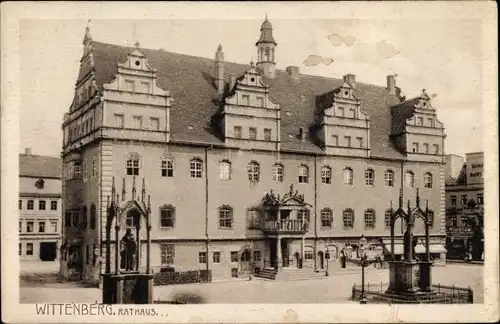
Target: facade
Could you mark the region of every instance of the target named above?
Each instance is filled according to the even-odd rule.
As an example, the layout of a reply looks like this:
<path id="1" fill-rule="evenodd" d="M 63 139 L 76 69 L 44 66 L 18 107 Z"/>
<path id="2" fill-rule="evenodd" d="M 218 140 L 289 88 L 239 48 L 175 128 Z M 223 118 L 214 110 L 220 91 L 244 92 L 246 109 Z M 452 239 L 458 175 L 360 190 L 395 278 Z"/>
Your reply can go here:
<path id="1" fill-rule="evenodd" d="M 124 47 L 93 41 L 88 28 L 83 43 L 84 49 L 73 102 L 62 124 L 64 135 L 63 149 L 64 251 L 60 269 L 65 275 L 80 274 L 90 280 L 98 280 L 103 267 L 101 261 L 105 253 L 107 207 L 114 181 L 120 200 L 132 200 L 131 187 L 135 180 L 138 193 L 143 184 L 151 195 L 152 219 L 152 265 L 155 271 L 168 266 L 178 270 L 209 269 L 215 277 L 241 276 L 257 268 L 270 266 L 324 268 L 327 261 L 335 265 L 342 251 L 353 247 L 363 234 L 373 246 L 388 241 L 391 202 L 396 207 L 401 189 L 405 200 L 414 201 L 418 187 L 422 201 L 427 201 L 434 217 L 430 238 L 436 260 L 444 260 L 444 126 L 436 119 L 436 112 L 426 92 L 408 101 L 401 97 L 393 75 L 387 77 L 387 87 L 358 83 L 352 73 L 338 79 L 299 74 L 299 67 L 276 69 L 278 56 L 270 22 L 266 18 L 257 43 L 257 62 L 245 65 L 225 61 L 222 46 L 216 47 L 215 60 L 156 50 Z M 136 227 L 132 218 L 126 217 L 117 225 L 128 227 Z M 423 237 L 425 224 L 416 222 L 414 233 Z"/>
<path id="2" fill-rule="evenodd" d="M 456 259 L 464 259 L 469 251 L 475 260 L 481 260 L 484 249 L 483 229 L 484 227 L 484 180 L 483 176 L 484 164 L 484 152 L 466 153 L 465 164 L 462 157 L 452 156 L 447 156 L 447 169 L 451 173 L 447 174 L 446 187 L 446 225 L 448 257 Z"/>
<path id="3" fill-rule="evenodd" d="M 32 155 L 30 149 L 26 149 L 26 153 L 19 156 L 20 195 L 19 200 L 19 211 L 20 215 L 19 220 L 19 254 L 21 261 L 26 260 L 53 261 L 59 259 L 59 249 L 61 245 L 61 218 L 62 212 L 61 195 L 61 176 L 62 162 L 61 158 L 36 155 Z"/>

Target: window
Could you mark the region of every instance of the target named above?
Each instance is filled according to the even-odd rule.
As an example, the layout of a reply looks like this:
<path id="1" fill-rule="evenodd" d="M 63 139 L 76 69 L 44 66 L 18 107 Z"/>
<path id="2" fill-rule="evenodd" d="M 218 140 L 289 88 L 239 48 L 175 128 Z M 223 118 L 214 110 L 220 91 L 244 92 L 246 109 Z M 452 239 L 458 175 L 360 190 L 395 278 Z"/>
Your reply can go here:
<path id="1" fill-rule="evenodd" d="M 204 264 L 207 263 L 207 252 L 202 251 L 204 252 L 199 252 L 198 255 L 198 261 L 200 264 Z"/>
<path id="2" fill-rule="evenodd" d="M 40 233 L 44 233 L 45 231 L 45 227 L 46 223 L 44 222 L 39 222 L 38 224 L 39 228 L 38 226 L 38 232 Z"/>
<path id="3" fill-rule="evenodd" d="M 477 196 L 477 204 L 481 205 L 485 203 L 484 202 L 483 193 L 478 193 Z"/>
<path id="4" fill-rule="evenodd" d="M 132 212 L 128 212 L 126 216 L 126 228 L 133 228 L 137 226 L 139 222 L 139 217 L 135 212 L 131 211 Z"/>
<path id="5" fill-rule="evenodd" d="M 150 120 L 150 128 L 153 130 L 158 130 L 160 129 L 160 125 L 159 118 L 155 118 L 151 117 Z"/>
<path id="6" fill-rule="evenodd" d="M 19 221 L 19 231 L 21 234 L 23 225 L 22 221 Z"/>
<path id="7" fill-rule="evenodd" d="M 338 116 L 340 117 L 344 117 L 345 113 L 344 115 L 344 109 L 343 107 L 339 107 L 338 110 Z"/>
<path id="8" fill-rule="evenodd" d="M 353 228 L 354 222 L 354 213 L 352 209 L 347 209 L 343 211 L 343 224 L 344 228 Z"/>
<path id="9" fill-rule="evenodd" d="M 26 255 L 33 255 L 33 243 L 27 243 L 26 246 Z"/>
<path id="10" fill-rule="evenodd" d="M 371 169 L 367 169 L 365 172 L 365 185 L 369 186 L 373 186 L 374 185 L 374 181 L 375 175 L 373 170 Z"/>
<path id="11" fill-rule="evenodd" d="M 419 126 L 423 126 L 423 117 L 417 117 L 416 122 L 418 127 Z"/>
<path id="12" fill-rule="evenodd" d="M 165 205 L 161 207 L 160 208 L 160 227 L 163 228 L 173 228 L 175 224 L 175 209 L 173 206 L 169 205 Z"/>
<path id="13" fill-rule="evenodd" d="M 135 82 L 131 80 L 125 80 L 125 89 L 128 91 L 135 91 Z"/>
<path id="14" fill-rule="evenodd" d="M 229 229 L 227 228 L 232 228 L 233 220 L 233 211 L 231 207 L 227 206 L 224 206 L 219 208 L 219 228 L 224 228 Z"/>
<path id="15" fill-rule="evenodd" d="M 451 199 L 451 204 L 452 206 L 456 206 L 456 197 L 457 196 L 453 195 L 449 198 Z"/>
<path id="16" fill-rule="evenodd" d="M 58 229 L 57 228 L 57 223 L 58 225 L 57 221 L 51 221 L 50 224 L 50 231 L 53 233 L 57 233 Z"/>
<path id="17" fill-rule="evenodd" d="M 236 251 L 232 251 L 230 254 L 231 262 L 238 262 L 238 252 Z"/>
<path id="18" fill-rule="evenodd" d="M 213 252 L 213 263 L 220 263 L 221 261 L 220 262 L 221 258 L 221 253 L 219 252 Z"/>
<path id="19" fill-rule="evenodd" d="M 114 114 L 115 122 L 115 126 L 118 128 L 124 128 L 124 115 L 122 114 Z"/>
<path id="20" fill-rule="evenodd" d="M 433 178 L 431 173 L 425 173 L 424 176 L 424 188 L 432 188 L 432 186 Z"/>
<path id="21" fill-rule="evenodd" d="M 343 180 L 344 184 L 351 185 L 353 184 L 353 172 L 351 168 L 346 168 L 344 169 Z"/>
<path id="22" fill-rule="evenodd" d="M 334 146 L 338 146 L 339 144 L 338 139 L 338 135 L 332 135 L 332 145 Z"/>
<path id="23" fill-rule="evenodd" d="M 419 151 L 419 144 L 415 142 L 413 143 L 412 144 L 412 152 L 414 153 L 418 153 Z"/>
<path id="24" fill-rule="evenodd" d="M 92 229 L 96 229 L 96 207 L 93 203 L 91 206 L 90 213 L 90 228 Z"/>
<path id="25" fill-rule="evenodd" d="M 309 210 L 305 209 L 301 210 L 298 210 L 297 213 L 297 219 L 300 221 L 304 221 L 308 223 L 310 222 L 310 219 Z"/>
<path id="26" fill-rule="evenodd" d="M 423 145 L 424 153 L 429 154 L 429 144 L 425 143 Z"/>
<path id="27" fill-rule="evenodd" d="M 439 154 L 439 145 L 435 144 L 433 144 L 433 148 L 434 154 Z"/>
<path id="28" fill-rule="evenodd" d="M 144 92 L 149 93 L 151 91 L 150 84 L 149 82 L 141 82 L 141 86 L 142 86 Z"/>
<path id="29" fill-rule="evenodd" d="M 173 163 L 173 159 L 169 157 L 167 157 L 161 161 L 161 173 L 162 177 L 173 177 L 174 167 Z"/>
<path id="30" fill-rule="evenodd" d="M 229 161 L 225 160 L 220 162 L 219 163 L 219 174 L 220 180 L 230 180 L 231 178 L 231 164 Z"/>
<path id="31" fill-rule="evenodd" d="M 18 206 L 19 210 L 22 210 L 22 200 L 19 200 L 18 202 Z"/>
<path id="32" fill-rule="evenodd" d="M 22 255 L 22 243 L 19 243 L 19 251 L 18 249 L 19 253 L 18 251 L 19 255 Z"/>
<path id="33" fill-rule="evenodd" d="M 127 175 L 139 175 L 139 173 L 140 159 L 138 155 L 132 155 L 130 156 L 129 156 L 126 162 L 126 167 Z"/>
<path id="34" fill-rule="evenodd" d="M 348 147 L 351 147 L 351 136 L 344 136 L 345 141 L 346 145 L 344 146 Z"/>
<path id="35" fill-rule="evenodd" d="M 304 251 L 304 259 L 307 260 L 311 260 L 315 257 L 314 256 L 312 249 L 309 248 Z"/>
<path id="36" fill-rule="evenodd" d="M 87 216 L 88 218 L 87 208 L 85 205 L 82 209 L 82 210 L 81 227 L 83 228 L 87 228 Z"/>
<path id="37" fill-rule="evenodd" d="M 364 146 L 363 142 L 363 138 L 361 137 L 357 137 L 356 140 L 357 138 L 358 146 L 359 148 L 363 148 Z"/>
<path id="38" fill-rule="evenodd" d="M 33 221 L 29 221 L 27 222 L 26 231 L 28 233 L 32 233 L 34 230 L 34 223 Z"/>
<path id="39" fill-rule="evenodd" d="M 249 95 L 242 95 L 242 104 L 245 105 L 249 105 Z"/>
<path id="40" fill-rule="evenodd" d="M 331 182 L 331 168 L 328 166 L 323 166 L 321 169 L 321 179 L 322 183 L 326 184 L 330 184 Z"/>
<path id="41" fill-rule="evenodd" d="M 27 203 L 27 209 L 29 210 L 33 210 L 34 208 L 34 200 L 28 200 Z"/>
<path id="42" fill-rule="evenodd" d="M 260 229 L 260 219 L 261 221 L 260 211 L 257 209 L 250 209 L 248 210 L 247 219 L 247 225 L 248 229 Z"/>
<path id="43" fill-rule="evenodd" d="M 376 228 L 375 227 L 375 214 L 374 210 L 370 209 L 369 209 L 365 211 L 364 218 L 364 222 L 365 228 L 370 229 Z"/>
<path id="44" fill-rule="evenodd" d="M 191 178 L 202 178 L 202 161 L 199 159 L 192 159 L 190 162 L 190 174 Z"/>
<path id="45" fill-rule="evenodd" d="M 391 223 L 392 211 L 391 209 L 387 209 L 384 215 L 384 223 L 386 228 L 390 228 Z"/>
<path id="46" fill-rule="evenodd" d="M 259 107 L 264 107 L 264 102 L 263 97 L 256 97 L 256 101 L 257 101 L 256 105 Z"/>
<path id="47" fill-rule="evenodd" d="M 74 211 L 71 213 L 72 219 L 72 227 L 76 228 L 77 227 L 79 226 L 80 215 L 79 211 Z"/>
<path id="48" fill-rule="evenodd" d="M 140 116 L 133 116 L 133 128 L 137 129 L 141 129 L 143 128 L 142 121 L 142 117 Z"/>
<path id="49" fill-rule="evenodd" d="M 252 182 L 258 182 L 260 179 L 260 167 L 258 163 L 254 161 L 251 161 L 247 166 L 248 179 Z"/>
<path id="50" fill-rule="evenodd" d="M 431 127 L 435 127 L 435 120 L 432 118 L 428 118 L 428 126 Z"/>
<path id="51" fill-rule="evenodd" d="M 58 202 L 56 201 L 51 201 L 51 210 L 57 210 Z"/>
<path id="52" fill-rule="evenodd" d="M 257 250 L 253 251 L 253 258 L 254 262 L 258 262 L 261 261 L 261 251 Z"/>
<path id="53" fill-rule="evenodd" d="M 356 118 L 356 109 L 352 108 L 351 107 L 350 112 L 351 116 L 349 117 Z"/>
<path id="54" fill-rule="evenodd" d="M 387 170 L 385 173 L 385 185 L 389 187 L 393 187 L 394 185 L 394 172 L 391 170 Z"/>
<path id="55" fill-rule="evenodd" d="M 160 243 L 160 256 L 161 264 L 164 265 L 172 265 L 174 264 L 175 254 L 175 245 L 173 244 L 162 243 L 161 245 Z"/>
<path id="56" fill-rule="evenodd" d="M 267 128 L 264 128 L 264 140 L 267 141 L 271 141 L 271 129 Z"/>
<path id="57" fill-rule="evenodd" d="M 254 127 L 249 127 L 249 139 L 254 140 L 258 139 L 257 138 L 257 129 Z"/>
<path id="58" fill-rule="evenodd" d="M 77 179 L 82 179 L 82 167 L 81 163 L 75 163 L 74 166 L 74 178 Z"/>
<path id="59" fill-rule="evenodd" d="M 241 138 L 242 136 L 242 127 L 240 126 L 234 126 L 233 129 L 233 137 L 236 138 Z"/>
<path id="60" fill-rule="evenodd" d="M 468 200 L 468 196 L 466 195 L 462 195 L 461 198 L 462 205 L 466 205 Z"/>
<path id="61" fill-rule="evenodd" d="M 300 165 L 298 171 L 298 182 L 301 183 L 308 183 L 309 174 L 309 170 L 307 166 L 303 165 Z"/>
<path id="62" fill-rule="evenodd" d="M 328 208 L 324 208 L 321 212 L 321 226 L 330 228 L 332 227 L 333 217 L 332 210 Z"/>
<path id="63" fill-rule="evenodd" d="M 434 225 L 434 212 L 431 210 L 429 210 L 428 213 L 428 219 L 430 223 L 430 227 L 433 227 Z"/>
<path id="64" fill-rule="evenodd" d="M 405 182 L 407 187 L 413 188 L 414 186 L 414 175 L 412 171 L 406 171 L 405 176 Z"/>
<path id="65" fill-rule="evenodd" d="M 284 170 L 284 168 L 282 164 L 276 163 L 273 166 L 272 171 L 273 177 L 273 181 L 279 182 L 283 182 Z"/>

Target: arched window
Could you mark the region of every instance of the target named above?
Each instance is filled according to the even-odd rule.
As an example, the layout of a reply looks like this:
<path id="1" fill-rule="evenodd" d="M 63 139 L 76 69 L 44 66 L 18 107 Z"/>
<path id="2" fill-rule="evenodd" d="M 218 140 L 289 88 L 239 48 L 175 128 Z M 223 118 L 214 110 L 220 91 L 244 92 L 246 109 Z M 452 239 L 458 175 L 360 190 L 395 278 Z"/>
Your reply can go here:
<path id="1" fill-rule="evenodd" d="M 82 209 L 81 226 L 81 228 L 87 228 L 87 221 L 88 215 L 87 210 L 87 206 L 84 206 Z"/>
<path id="2" fill-rule="evenodd" d="M 260 179 L 260 167 L 258 163 L 254 161 L 251 161 L 247 166 L 248 179 L 252 182 L 258 182 Z"/>
<path id="3" fill-rule="evenodd" d="M 352 185 L 353 183 L 353 170 L 350 168 L 348 167 L 344 169 L 343 178 L 343 180 L 344 184 L 348 185 Z"/>
<path id="4" fill-rule="evenodd" d="M 330 184 L 331 182 L 331 168 L 328 166 L 323 166 L 321 169 L 321 179 L 322 183 L 326 184 Z"/>
<path id="5" fill-rule="evenodd" d="M 309 175 L 309 168 L 305 165 L 300 165 L 298 171 L 298 182 L 301 183 L 308 183 Z"/>
<path id="6" fill-rule="evenodd" d="M 174 163 L 173 158 L 169 157 L 165 157 L 167 158 L 162 159 L 161 164 L 161 173 L 162 177 L 173 177 L 174 173 Z"/>
<path id="7" fill-rule="evenodd" d="M 344 228 L 353 228 L 354 224 L 354 211 L 351 209 L 345 209 L 343 212 L 343 224 Z"/>
<path id="8" fill-rule="evenodd" d="M 391 209 L 387 209 L 384 215 L 384 223 L 386 228 L 390 228 L 391 222 L 391 218 L 393 211 Z"/>
<path id="9" fill-rule="evenodd" d="M 370 229 L 376 228 L 375 227 L 375 211 L 372 209 L 367 209 L 365 212 L 364 216 L 364 220 L 365 228 Z"/>
<path id="10" fill-rule="evenodd" d="M 261 223 L 261 219 L 260 210 L 256 208 L 251 208 L 248 210 L 247 217 L 247 228 L 250 229 L 260 229 Z"/>
<path id="11" fill-rule="evenodd" d="M 127 159 L 126 162 L 126 169 L 127 175 L 139 175 L 140 160 L 140 156 L 136 154 L 130 154 Z"/>
<path id="12" fill-rule="evenodd" d="M 406 171 L 405 176 L 405 182 L 407 187 L 413 188 L 414 186 L 414 175 L 412 171 Z"/>
<path id="13" fill-rule="evenodd" d="M 428 219 L 430 222 L 430 227 L 433 227 L 434 225 L 434 211 L 430 210 L 428 212 Z"/>
<path id="14" fill-rule="evenodd" d="M 389 187 L 394 187 L 394 172 L 391 170 L 387 170 L 385 173 L 385 185 Z"/>
<path id="15" fill-rule="evenodd" d="M 331 209 L 329 208 L 323 208 L 321 212 L 321 226 L 324 227 L 330 228 L 332 227 L 333 219 L 333 214 Z"/>
<path id="16" fill-rule="evenodd" d="M 372 169 L 369 169 L 365 170 L 365 185 L 369 186 L 373 186 L 374 185 L 375 173 Z"/>
<path id="17" fill-rule="evenodd" d="M 279 163 L 275 163 L 273 166 L 272 172 L 273 176 L 273 181 L 279 182 L 283 182 L 284 173 L 284 169 L 283 165 Z"/>
<path id="18" fill-rule="evenodd" d="M 433 177 L 431 173 L 428 172 L 424 174 L 424 188 L 432 188 Z"/>
<path id="19" fill-rule="evenodd" d="M 271 48 L 267 47 L 265 49 L 265 57 L 264 61 L 270 61 L 270 49 Z"/>
<path id="20" fill-rule="evenodd" d="M 229 229 L 232 228 L 233 224 L 233 209 L 229 206 L 221 206 L 219 209 L 219 216 L 218 218 L 219 228 L 225 229 Z"/>
<path id="21" fill-rule="evenodd" d="M 163 228 L 173 228 L 175 225 L 175 209 L 176 208 L 171 205 L 164 205 L 160 207 L 160 227 Z"/>
<path id="22" fill-rule="evenodd" d="M 202 178 L 203 166 L 202 160 L 198 158 L 195 158 L 190 161 L 190 174 L 191 178 Z"/>
<path id="23" fill-rule="evenodd" d="M 90 228 L 92 229 L 96 229 L 96 206 L 93 204 L 92 203 L 90 210 Z"/>
<path id="24" fill-rule="evenodd" d="M 231 178 L 231 162 L 228 160 L 224 160 L 219 162 L 219 174 L 220 180 L 230 180 Z"/>
<path id="25" fill-rule="evenodd" d="M 126 228 L 135 228 L 139 223 L 140 225 L 140 215 L 137 210 L 130 210 L 126 215 L 126 225 L 125 223 Z"/>

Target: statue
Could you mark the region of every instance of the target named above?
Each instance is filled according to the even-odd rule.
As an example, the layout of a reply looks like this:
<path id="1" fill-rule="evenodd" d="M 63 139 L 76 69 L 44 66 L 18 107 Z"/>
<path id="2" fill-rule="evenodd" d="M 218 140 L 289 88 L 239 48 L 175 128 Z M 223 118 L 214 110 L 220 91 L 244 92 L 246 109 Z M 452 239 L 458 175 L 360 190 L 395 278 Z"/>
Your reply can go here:
<path id="1" fill-rule="evenodd" d="M 120 268 L 127 271 L 134 270 L 134 261 L 136 256 L 137 246 L 135 241 L 134 236 L 131 231 L 131 229 L 127 229 L 125 234 L 121 240 L 121 263 Z"/>

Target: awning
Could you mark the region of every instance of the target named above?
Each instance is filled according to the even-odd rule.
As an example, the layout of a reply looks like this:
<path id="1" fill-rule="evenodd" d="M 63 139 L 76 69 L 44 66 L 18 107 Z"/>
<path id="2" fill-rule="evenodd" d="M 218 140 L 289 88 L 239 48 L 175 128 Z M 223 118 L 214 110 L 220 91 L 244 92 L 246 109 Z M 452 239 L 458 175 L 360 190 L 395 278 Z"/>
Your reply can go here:
<path id="1" fill-rule="evenodd" d="M 415 246 L 415 253 L 419 254 L 422 253 L 426 253 L 426 247 L 422 244 L 420 243 Z"/>
<path id="2" fill-rule="evenodd" d="M 397 255 L 403 255 L 404 253 L 404 246 L 401 244 L 396 244 L 395 242 L 394 247 L 394 254 Z M 387 244 L 385 249 L 384 247 L 384 253 L 389 254 L 391 254 L 391 247 L 389 243 L 388 246 Z"/>
<path id="3" fill-rule="evenodd" d="M 435 245 L 430 245 L 430 253 L 446 253 L 447 251 L 443 245 L 439 244 L 433 244 Z"/>

